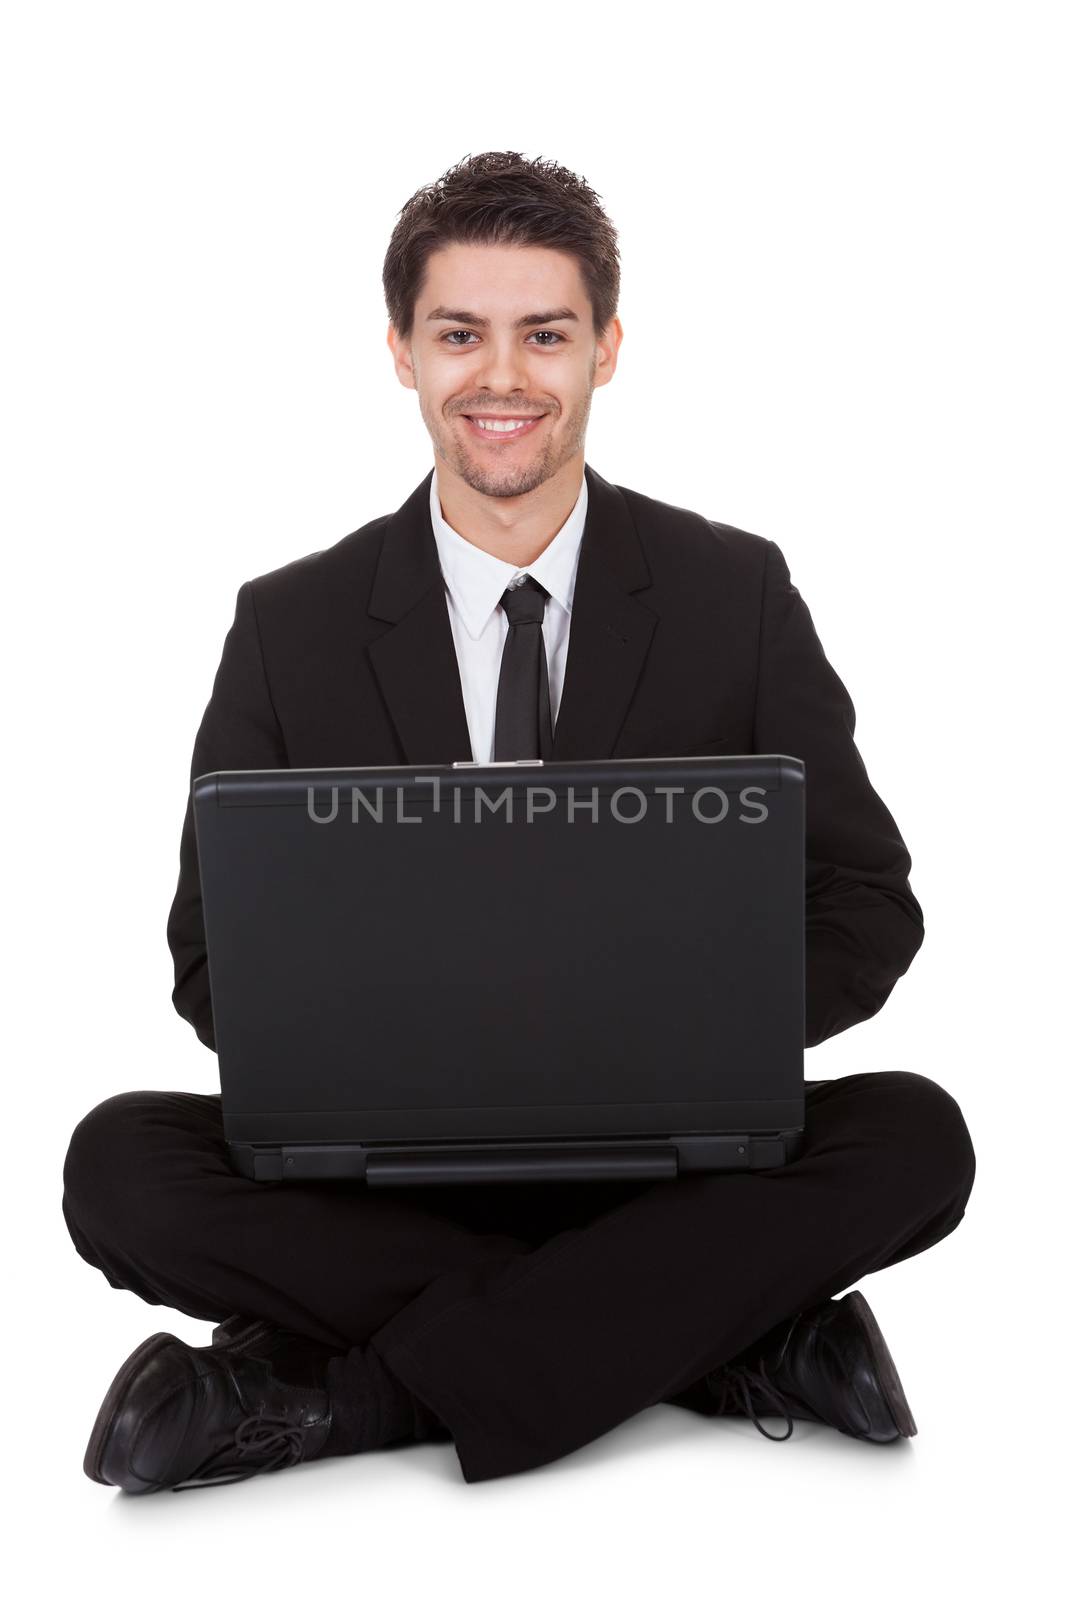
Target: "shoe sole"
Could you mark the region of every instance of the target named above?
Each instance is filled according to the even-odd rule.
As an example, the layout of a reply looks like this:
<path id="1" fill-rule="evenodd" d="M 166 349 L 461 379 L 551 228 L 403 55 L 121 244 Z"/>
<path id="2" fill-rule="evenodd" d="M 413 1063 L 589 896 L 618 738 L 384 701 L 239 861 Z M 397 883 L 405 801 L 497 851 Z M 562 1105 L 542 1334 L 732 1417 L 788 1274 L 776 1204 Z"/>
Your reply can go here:
<path id="1" fill-rule="evenodd" d="M 857 1290 L 851 1292 L 846 1298 L 860 1323 L 867 1338 L 877 1379 L 884 1395 L 894 1424 L 902 1437 L 909 1437 L 917 1435 L 917 1428 L 896 1367 L 872 1310 L 861 1292 Z"/>
<path id="2" fill-rule="evenodd" d="M 117 1372 L 102 1403 L 92 1430 L 83 1461 L 83 1471 L 91 1480 L 114 1487 L 113 1481 L 103 1474 L 103 1460 L 111 1439 L 115 1423 L 125 1402 L 129 1389 L 145 1362 L 168 1345 L 182 1343 L 173 1334 L 157 1333 L 147 1339 L 132 1352 Z M 269 1325 L 261 1321 L 247 1321 L 242 1327 L 213 1341 L 214 1348 L 223 1347 L 231 1354 L 237 1354 L 243 1347 L 259 1338 Z"/>

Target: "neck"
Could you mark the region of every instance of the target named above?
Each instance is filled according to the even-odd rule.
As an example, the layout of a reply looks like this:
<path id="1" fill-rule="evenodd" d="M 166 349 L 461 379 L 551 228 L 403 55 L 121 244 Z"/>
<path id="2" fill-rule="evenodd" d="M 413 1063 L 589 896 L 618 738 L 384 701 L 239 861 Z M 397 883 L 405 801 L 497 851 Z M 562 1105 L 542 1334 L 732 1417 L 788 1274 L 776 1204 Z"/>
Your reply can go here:
<path id="1" fill-rule="evenodd" d="M 480 549 L 516 567 L 527 567 L 545 550 L 569 518 L 581 490 L 584 473 L 584 457 L 580 454 L 573 457 L 554 475 L 527 494 L 511 497 L 497 497 L 477 492 L 435 455 L 438 490 L 443 518 L 454 531 Z"/>

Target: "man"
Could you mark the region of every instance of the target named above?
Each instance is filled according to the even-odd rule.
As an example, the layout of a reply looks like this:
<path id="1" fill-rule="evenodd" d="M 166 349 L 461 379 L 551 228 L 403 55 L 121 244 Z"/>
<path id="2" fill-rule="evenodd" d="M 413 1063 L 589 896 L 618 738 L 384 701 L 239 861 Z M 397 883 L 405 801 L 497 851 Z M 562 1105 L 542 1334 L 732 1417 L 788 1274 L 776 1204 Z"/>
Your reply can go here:
<path id="1" fill-rule="evenodd" d="M 744 1410 L 768 1437 L 788 1437 L 798 1416 L 880 1444 L 917 1431 L 894 1365 L 864 1296 L 831 1297 L 861 1278 L 929 1247 L 959 1225 L 974 1181 L 974 1151 L 958 1104 L 928 1077 L 896 1070 L 807 1083 L 803 1152 L 783 1168 L 655 1181 L 381 1191 L 343 1182 L 257 1183 L 238 1176 L 226 1160 L 218 1095 L 134 1091 L 105 1100 L 76 1127 L 65 1166 L 64 1214 L 77 1250 L 117 1287 L 219 1324 L 209 1348 L 155 1334 L 124 1362 L 103 1401 L 84 1459 L 89 1476 L 133 1493 L 230 1481 L 304 1460 L 418 1440 L 452 1440 L 468 1483 L 530 1468 L 565 1455 L 661 1399 L 710 1413 Z M 878 1012 L 924 938 L 908 852 L 854 745 L 855 714 L 775 542 L 610 483 L 583 462 L 592 393 L 614 376 L 621 338 L 615 232 L 587 185 L 559 167 L 496 151 L 466 161 L 403 208 L 384 265 L 390 348 L 400 382 L 417 393 L 435 465 L 403 505 L 331 546 L 243 584 L 193 755 L 191 775 L 221 769 L 345 766 L 545 757 L 566 759 L 770 751 L 798 755 L 807 765 L 807 1043 L 810 1047 Z M 215 1047 L 192 811 L 187 808 L 168 936 L 175 963 L 174 1003 L 208 1048 Z M 778 1414 L 786 1432 L 770 1434 L 756 1418 Z"/>

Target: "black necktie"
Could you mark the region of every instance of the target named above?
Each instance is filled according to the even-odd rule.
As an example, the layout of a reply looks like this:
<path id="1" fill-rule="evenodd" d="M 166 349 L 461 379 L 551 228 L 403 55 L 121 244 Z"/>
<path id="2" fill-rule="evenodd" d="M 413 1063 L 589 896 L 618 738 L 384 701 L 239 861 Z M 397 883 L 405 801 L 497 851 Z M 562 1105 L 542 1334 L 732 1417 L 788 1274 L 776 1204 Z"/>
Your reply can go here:
<path id="1" fill-rule="evenodd" d="M 499 673 L 493 760 L 548 759 L 552 741 L 552 731 L 547 660 L 542 626 L 547 592 L 533 577 L 526 575 L 515 585 L 504 590 L 500 603 L 510 621 Z"/>

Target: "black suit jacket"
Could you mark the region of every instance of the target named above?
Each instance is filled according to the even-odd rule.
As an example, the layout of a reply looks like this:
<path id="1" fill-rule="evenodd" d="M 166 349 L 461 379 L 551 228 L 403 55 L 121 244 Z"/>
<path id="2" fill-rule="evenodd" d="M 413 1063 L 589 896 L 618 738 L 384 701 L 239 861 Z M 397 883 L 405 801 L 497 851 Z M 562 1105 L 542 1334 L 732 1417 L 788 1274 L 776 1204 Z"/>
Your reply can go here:
<path id="1" fill-rule="evenodd" d="M 908 883 L 911 859 L 889 811 L 873 788 L 856 745 L 854 703 L 827 658 L 780 549 L 773 541 L 613 484 L 585 464 L 589 504 L 577 569 L 566 670 L 551 756 L 558 760 L 695 754 L 786 753 L 805 760 L 807 781 L 806 1045 L 810 1046 L 878 1012 L 924 939 L 922 910 Z M 445 763 L 472 758 L 456 655 L 430 516 L 428 474 L 398 511 L 370 522 L 332 546 L 241 584 L 211 695 L 194 744 L 190 778 L 216 770 Z M 179 879 L 167 929 L 175 970 L 174 1005 L 208 1048 L 215 1046 L 191 797 L 181 838 Z"/>

